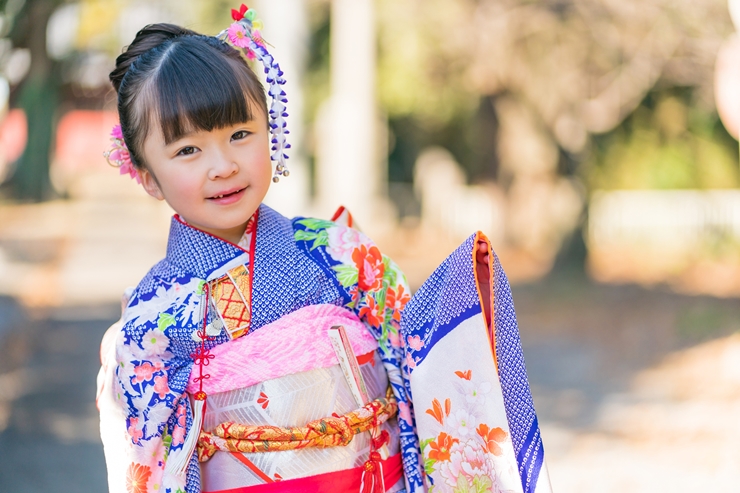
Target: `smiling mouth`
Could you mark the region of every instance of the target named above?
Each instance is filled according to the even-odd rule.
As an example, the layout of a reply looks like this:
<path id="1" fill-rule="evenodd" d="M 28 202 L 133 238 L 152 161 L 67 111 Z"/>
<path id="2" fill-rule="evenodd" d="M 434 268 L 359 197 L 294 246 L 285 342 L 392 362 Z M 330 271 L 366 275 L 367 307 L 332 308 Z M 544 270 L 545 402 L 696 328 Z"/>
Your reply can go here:
<path id="1" fill-rule="evenodd" d="M 240 189 L 239 189 L 229 193 L 221 194 L 211 197 L 208 198 L 210 199 L 221 199 L 223 198 L 232 196 L 237 194 L 243 191 L 247 187 Z"/>

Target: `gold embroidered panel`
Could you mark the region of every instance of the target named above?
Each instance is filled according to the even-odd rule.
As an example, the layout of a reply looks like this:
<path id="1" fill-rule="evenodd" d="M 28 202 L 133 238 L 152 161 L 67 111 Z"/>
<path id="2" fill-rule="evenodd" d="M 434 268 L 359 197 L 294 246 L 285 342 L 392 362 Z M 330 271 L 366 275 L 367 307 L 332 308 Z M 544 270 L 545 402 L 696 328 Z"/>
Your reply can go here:
<path id="1" fill-rule="evenodd" d="M 228 271 L 227 274 L 218 279 L 211 282 L 211 295 L 219 316 L 225 327 L 230 338 L 234 339 L 246 334 L 249 330 L 251 322 L 251 285 L 248 267 L 242 265 Z"/>

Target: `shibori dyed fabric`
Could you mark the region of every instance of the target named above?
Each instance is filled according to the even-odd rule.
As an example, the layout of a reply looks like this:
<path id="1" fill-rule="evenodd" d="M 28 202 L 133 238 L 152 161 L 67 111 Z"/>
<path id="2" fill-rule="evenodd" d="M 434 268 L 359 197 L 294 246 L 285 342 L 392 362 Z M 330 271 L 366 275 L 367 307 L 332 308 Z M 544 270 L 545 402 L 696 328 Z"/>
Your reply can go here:
<path id="1" fill-rule="evenodd" d="M 527 378 L 510 288 L 504 272 L 487 239 L 479 233 L 472 236 L 447 258 L 414 295 L 404 310 L 401 322 L 401 333 L 405 343 L 403 367 L 408 398 L 413 402 L 413 414 L 401 418 L 403 449 L 411 452 L 419 446 L 421 458 L 409 452 L 404 458 L 405 473 L 413 491 L 421 491 L 421 485 L 435 492 L 510 492 L 539 493 L 551 491 L 540 433 Z M 492 331 L 488 327 L 476 278 L 475 257 L 478 240 L 484 240 L 488 245 L 491 262 Z"/>

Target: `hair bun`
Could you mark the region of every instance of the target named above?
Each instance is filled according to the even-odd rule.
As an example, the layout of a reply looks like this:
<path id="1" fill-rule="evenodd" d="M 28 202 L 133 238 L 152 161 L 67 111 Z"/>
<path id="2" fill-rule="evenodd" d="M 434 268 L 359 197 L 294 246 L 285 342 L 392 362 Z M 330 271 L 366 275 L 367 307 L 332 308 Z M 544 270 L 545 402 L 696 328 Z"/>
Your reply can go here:
<path id="1" fill-rule="evenodd" d="M 176 25 L 165 23 L 158 23 L 145 26 L 136 35 L 133 41 L 116 60 L 116 68 L 110 73 L 109 78 L 117 93 L 121 83 L 129 68 L 140 55 L 170 40 L 181 36 L 198 35 L 198 33 L 181 27 Z"/>

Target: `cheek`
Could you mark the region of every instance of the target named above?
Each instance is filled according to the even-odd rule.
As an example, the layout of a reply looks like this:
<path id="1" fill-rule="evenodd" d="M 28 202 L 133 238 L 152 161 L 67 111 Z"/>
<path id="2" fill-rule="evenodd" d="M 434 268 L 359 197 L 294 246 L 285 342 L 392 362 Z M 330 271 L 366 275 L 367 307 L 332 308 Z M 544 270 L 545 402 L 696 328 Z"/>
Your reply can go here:
<path id="1" fill-rule="evenodd" d="M 190 173 L 184 173 L 180 171 L 175 173 L 168 173 L 161 182 L 163 193 L 167 199 L 177 202 L 189 202 L 194 199 L 201 198 L 202 193 L 200 181 Z"/>
<path id="2" fill-rule="evenodd" d="M 257 148 L 253 156 L 253 162 L 256 166 L 255 167 L 259 169 L 261 173 L 271 174 L 272 166 L 272 162 L 270 156 L 270 152 L 269 143 L 267 139 L 265 139 L 264 143 Z"/>

